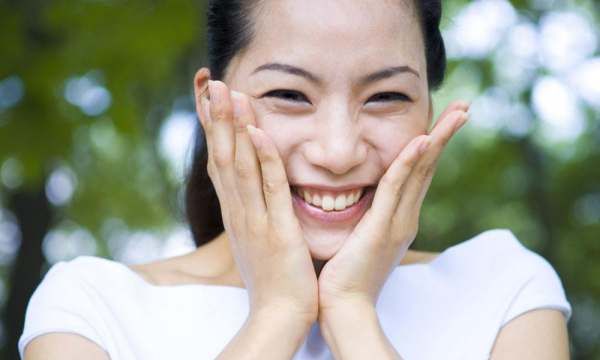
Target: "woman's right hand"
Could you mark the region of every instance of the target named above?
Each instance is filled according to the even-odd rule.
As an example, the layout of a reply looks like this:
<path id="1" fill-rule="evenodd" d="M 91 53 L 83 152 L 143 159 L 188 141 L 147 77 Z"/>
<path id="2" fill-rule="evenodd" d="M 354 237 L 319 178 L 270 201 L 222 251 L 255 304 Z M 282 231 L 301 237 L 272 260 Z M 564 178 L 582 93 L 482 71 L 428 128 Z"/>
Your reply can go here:
<path id="1" fill-rule="evenodd" d="M 281 312 L 312 324 L 318 317 L 318 284 L 310 253 L 303 237 L 300 225 L 294 213 L 289 185 L 283 163 L 273 141 L 260 129 L 255 128 L 256 121 L 248 96 L 239 92 L 231 91 L 222 81 L 208 81 L 210 100 L 201 94 L 198 112 L 206 137 L 208 152 L 208 174 L 215 187 L 220 204 L 225 228 L 233 255 L 243 281 L 249 293 L 250 314 Z"/>

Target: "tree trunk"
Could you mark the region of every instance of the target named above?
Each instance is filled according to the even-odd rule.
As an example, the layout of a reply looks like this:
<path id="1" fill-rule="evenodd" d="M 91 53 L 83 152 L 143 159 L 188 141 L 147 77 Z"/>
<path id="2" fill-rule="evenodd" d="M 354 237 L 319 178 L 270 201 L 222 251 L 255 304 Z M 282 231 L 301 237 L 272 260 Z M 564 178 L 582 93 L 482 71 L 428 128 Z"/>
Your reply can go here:
<path id="1" fill-rule="evenodd" d="M 52 219 L 52 209 L 46 197 L 43 186 L 34 191 L 20 190 L 10 196 L 9 207 L 17 219 L 21 234 L 21 245 L 12 267 L 9 280 L 10 294 L 2 315 L 6 337 L 6 341 L 3 348 L 2 359 L 19 359 L 17 345 L 18 339 L 23 329 L 26 308 L 28 301 L 41 279 L 41 273 L 45 259 L 42 253 L 42 241 L 49 229 Z"/>

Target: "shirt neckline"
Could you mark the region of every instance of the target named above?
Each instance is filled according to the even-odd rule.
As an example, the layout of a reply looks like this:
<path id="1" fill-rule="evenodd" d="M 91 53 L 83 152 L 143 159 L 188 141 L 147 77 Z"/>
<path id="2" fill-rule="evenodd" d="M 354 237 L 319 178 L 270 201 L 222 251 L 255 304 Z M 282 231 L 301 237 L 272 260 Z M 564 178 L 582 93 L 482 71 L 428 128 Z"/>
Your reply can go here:
<path id="1" fill-rule="evenodd" d="M 241 292 L 245 293 L 248 289 L 230 285 L 220 285 L 196 283 L 169 285 L 157 285 L 149 282 L 138 273 L 132 269 L 127 264 L 117 261 L 104 258 L 99 258 L 101 259 L 117 265 L 120 268 L 129 276 L 141 284 L 154 289 L 173 289 L 177 288 L 186 289 L 197 289 L 201 288 L 219 290 L 217 289 L 230 290 L 236 292 Z M 441 252 L 432 260 L 428 262 L 419 262 L 410 264 L 398 265 L 391 273 L 403 270 L 424 269 L 434 267 L 438 263 L 452 251 L 459 248 L 473 239 L 469 239 L 448 247 Z"/>

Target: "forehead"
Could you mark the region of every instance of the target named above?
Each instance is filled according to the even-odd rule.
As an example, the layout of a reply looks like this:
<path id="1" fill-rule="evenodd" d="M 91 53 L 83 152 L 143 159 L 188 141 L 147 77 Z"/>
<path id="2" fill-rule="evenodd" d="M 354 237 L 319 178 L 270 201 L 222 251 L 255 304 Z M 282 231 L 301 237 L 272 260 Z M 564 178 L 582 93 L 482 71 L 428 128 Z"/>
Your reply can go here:
<path id="1" fill-rule="evenodd" d="M 325 68 L 329 65 L 335 66 L 337 70 L 361 68 L 363 71 L 383 66 L 405 64 L 424 72 L 424 47 L 418 20 L 411 1 L 403 0 L 263 0 L 254 15 L 254 36 L 252 42 L 244 54 L 245 61 L 254 64 L 263 63 L 275 60 L 313 68 L 317 65 Z"/>

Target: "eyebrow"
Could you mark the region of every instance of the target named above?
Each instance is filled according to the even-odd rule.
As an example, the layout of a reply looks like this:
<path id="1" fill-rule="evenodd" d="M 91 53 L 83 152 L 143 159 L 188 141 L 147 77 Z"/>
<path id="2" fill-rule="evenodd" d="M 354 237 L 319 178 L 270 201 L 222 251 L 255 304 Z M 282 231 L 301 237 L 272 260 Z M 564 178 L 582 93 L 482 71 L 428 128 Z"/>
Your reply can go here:
<path id="1" fill-rule="evenodd" d="M 314 74 L 302 68 L 287 64 L 279 63 L 267 63 L 256 68 L 251 74 L 252 75 L 258 72 L 268 70 L 273 71 L 277 71 L 306 78 L 308 80 L 318 85 L 322 84 L 324 81 Z M 361 77 L 358 82 L 363 85 L 392 77 L 401 73 L 411 73 L 420 78 L 419 73 L 411 67 L 406 65 L 389 67 Z"/>
<path id="2" fill-rule="evenodd" d="M 392 77 L 397 74 L 404 73 L 411 73 L 420 78 L 420 76 L 418 72 L 409 66 L 405 65 L 401 66 L 389 67 L 372 73 L 365 76 L 360 79 L 359 83 L 365 84 L 373 82 Z"/>

